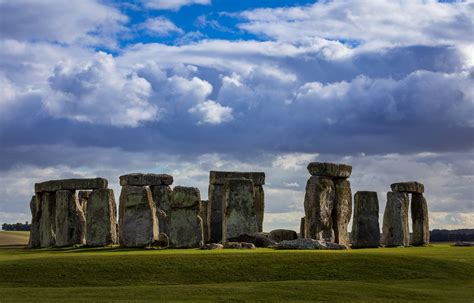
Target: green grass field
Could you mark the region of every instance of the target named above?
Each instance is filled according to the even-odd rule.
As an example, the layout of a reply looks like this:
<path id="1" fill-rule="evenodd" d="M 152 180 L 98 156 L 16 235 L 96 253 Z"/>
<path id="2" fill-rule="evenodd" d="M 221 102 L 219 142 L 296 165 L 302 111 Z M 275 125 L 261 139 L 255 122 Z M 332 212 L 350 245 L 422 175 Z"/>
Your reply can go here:
<path id="1" fill-rule="evenodd" d="M 159 300 L 174 301 L 300 301 L 305 300 L 347 302 L 406 302 L 411 301 L 434 302 L 474 302 L 474 247 L 451 247 L 447 245 L 435 245 L 431 247 L 409 248 L 394 248 L 339 251 L 276 251 L 269 249 L 259 249 L 255 251 L 224 250 L 220 251 L 176 250 L 132 250 L 116 248 L 100 249 L 81 248 L 73 249 L 49 249 L 33 250 L 14 248 L 0 248 L 0 302 L 21 301 L 55 301 L 59 302 L 88 300 L 95 301 L 154 301 Z"/>

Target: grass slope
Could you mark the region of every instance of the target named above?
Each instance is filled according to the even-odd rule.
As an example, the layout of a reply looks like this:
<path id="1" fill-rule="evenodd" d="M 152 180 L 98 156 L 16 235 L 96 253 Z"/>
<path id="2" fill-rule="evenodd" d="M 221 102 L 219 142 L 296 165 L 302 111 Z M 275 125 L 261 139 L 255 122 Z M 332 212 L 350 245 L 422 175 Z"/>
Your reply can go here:
<path id="1" fill-rule="evenodd" d="M 25 246 L 28 244 L 29 236 L 29 232 L 27 231 L 0 231 L 0 246 Z"/>
<path id="2" fill-rule="evenodd" d="M 255 251 L 144 250 L 110 249 L 55 249 L 48 250 L 0 249 L 0 301 L 29 300 L 33 301 L 110 300 L 127 300 L 134 301 L 145 300 L 246 301 L 282 301 L 293 300 L 375 302 L 406 301 L 443 302 L 472 302 L 474 298 L 474 249 L 469 247 L 451 247 L 447 245 L 436 245 L 432 247 L 408 248 L 396 248 L 338 251 L 276 251 L 268 249 L 259 249 Z"/>

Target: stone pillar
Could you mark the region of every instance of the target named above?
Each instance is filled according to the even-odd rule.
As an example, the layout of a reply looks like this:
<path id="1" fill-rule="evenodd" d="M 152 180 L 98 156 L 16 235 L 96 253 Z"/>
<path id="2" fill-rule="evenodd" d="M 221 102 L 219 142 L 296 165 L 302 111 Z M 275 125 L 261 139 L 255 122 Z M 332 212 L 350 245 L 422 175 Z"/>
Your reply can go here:
<path id="1" fill-rule="evenodd" d="M 41 208 L 40 197 L 37 195 L 33 195 L 30 204 L 30 208 L 32 215 L 30 235 L 28 247 L 31 248 L 35 248 L 40 247 L 41 243 L 40 234 L 40 230 Z"/>
<path id="2" fill-rule="evenodd" d="M 171 204 L 172 194 L 172 190 L 170 186 L 166 185 L 158 185 L 156 186 L 150 186 L 152 193 L 153 201 L 155 202 L 156 210 L 156 215 L 158 222 L 159 228 L 159 232 L 164 234 L 169 235 L 168 218 L 169 208 Z"/>
<path id="3" fill-rule="evenodd" d="M 248 242 L 255 243 L 255 239 L 258 229 L 258 227 L 255 205 L 254 185 L 252 180 L 248 179 L 227 179 L 224 186 L 224 203 L 225 207 L 223 217 L 223 233 L 222 242 Z"/>
<path id="4" fill-rule="evenodd" d="M 40 224 L 40 247 L 47 247 L 54 246 L 56 237 L 55 233 L 56 231 L 55 223 L 56 201 L 55 192 L 43 192 L 40 194 L 41 200 L 40 205 L 41 211 Z"/>
<path id="5" fill-rule="evenodd" d="M 89 197 L 87 205 L 86 226 L 86 244 L 89 246 L 104 246 L 118 243 L 117 224 L 117 213 L 115 200 L 113 190 L 105 188 L 103 189 L 99 189 L 93 190 Z"/>
<path id="6" fill-rule="evenodd" d="M 56 214 L 55 218 L 56 236 L 56 246 L 62 247 L 65 246 L 71 246 L 77 244 L 85 244 L 85 217 L 83 212 L 73 190 L 58 190 L 56 193 Z"/>
<path id="7" fill-rule="evenodd" d="M 119 229 L 120 233 L 119 238 L 121 244 L 127 247 L 143 247 L 149 245 L 158 240 L 159 230 L 158 223 L 156 219 L 156 209 L 150 188 L 146 186 L 138 186 L 124 185 L 120 195 Z"/>
<path id="8" fill-rule="evenodd" d="M 408 215 L 409 198 L 407 193 L 399 192 L 387 192 L 387 202 L 384 213 L 383 222 L 383 244 L 386 246 L 409 246 L 409 240 Z"/>
<path id="9" fill-rule="evenodd" d="M 376 192 L 366 191 L 359 191 L 355 194 L 354 201 L 354 216 L 353 218 L 351 235 L 353 248 L 375 248 L 379 246 L 380 242 L 379 212 L 379 204 L 377 194 Z"/>
<path id="10" fill-rule="evenodd" d="M 411 207 L 412 227 L 413 231 L 412 238 L 412 245 L 419 246 L 424 245 L 428 245 L 430 240 L 428 209 L 426 200 L 422 193 L 412 193 Z"/>
<path id="11" fill-rule="evenodd" d="M 345 179 L 334 179 L 335 191 L 335 201 L 333 210 L 332 215 L 333 228 L 335 236 L 335 242 L 340 244 L 347 245 L 350 243 L 348 231 L 348 225 L 351 218 L 352 212 L 352 196 L 350 182 Z"/>
<path id="12" fill-rule="evenodd" d="M 304 238 L 306 237 L 305 234 L 306 227 L 305 226 L 305 217 L 303 217 L 301 218 L 300 227 L 300 238 Z"/>
<path id="13" fill-rule="evenodd" d="M 199 217 L 200 205 L 201 199 L 199 189 L 191 187 L 176 186 L 173 190 L 173 193 L 168 215 L 169 239 L 169 246 L 172 248 L 195 248 L 203 246 L 203 225 L 201 217 Z"/>
<path id="14" fill-rule="evenodd" d="M 208 212 L 208 205 L 209 201 L 207 200 L 201 200 L 200 207 L 199 217 L 202 219 L 203 225 L 203 239 L 204 243 L 209 243 L 209 230 L 207 216 L 208 218 L 207 210 Z"/>
<path id="15" fill-rule="evenodd" d="M 311 176 L 307 182 L 306 189 L 305 200 L 304 200 L 306 231 L 306 237 L 318 240 L 324 240 L 324 236 L 328 236 L 328 231 L 331 232 L 332 228 L 332 212 L 335 196 L 335 190 L 333 181 L 329 178 L 317 176 Z"/>

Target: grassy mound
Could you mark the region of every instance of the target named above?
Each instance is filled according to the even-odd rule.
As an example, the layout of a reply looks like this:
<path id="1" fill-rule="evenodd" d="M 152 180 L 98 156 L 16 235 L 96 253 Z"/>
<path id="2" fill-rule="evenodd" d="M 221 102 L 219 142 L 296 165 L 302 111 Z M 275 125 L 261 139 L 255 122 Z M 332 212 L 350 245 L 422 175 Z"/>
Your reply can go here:
<path id="1" fill-rule="evenodd" d="M 61 301 L 75 299 L 114 300 L 120 299 L 137 300 L 256 300 L 274 301 L 291 300 L 349 301 L 422 301 L 471 302 L 474 298 L 474 249 L 469 247 L 450 247 L 446 245 L 437 245 L 432 247 L 375 249 L 340 251 L 274 251 L 266 248 L 253 251 L 146 250 L 110 249 L 62 249 L 48 250 L 0 249 L 0 297 L 4 300 L 54 300 Z"/>

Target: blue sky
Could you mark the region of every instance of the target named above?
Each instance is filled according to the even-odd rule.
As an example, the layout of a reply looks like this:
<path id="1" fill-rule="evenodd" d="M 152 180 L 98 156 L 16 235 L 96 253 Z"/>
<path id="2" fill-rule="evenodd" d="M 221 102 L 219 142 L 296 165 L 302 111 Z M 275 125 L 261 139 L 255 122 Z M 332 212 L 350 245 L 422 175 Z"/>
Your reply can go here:
<path id="1" fill-rule="evenodd" d="M 26 221 L 30 216 L 28 206 L 35 182 L 58 178 L 99 176 L 107 178 L 117 197 L 120 190 L 118 175 L 132 172 L 170 173 L 175 177 L 175 185 L 197 186 L 206 199 L 209 170 L 240 170 L 265 171 L 267 175 L 265 230 L 281 227 L 297 229 L 303 210 L 304 186 L 309 175 L 305 166 L 312 161 L 334 161 L 353 165 L 352 190 L 373 190 L 378 192 L 382 212 L 390 183 L 406 180 L 417 180 L 425 184 L 432 228 L 474 227 L 474 91 L 474 3 L 470 1 L 441 2 L 433 1 L 271 1 L 163 0 L 101 1 L 101 0 L 0 1 L 0 222 Z"/>

